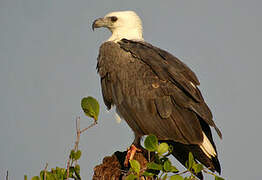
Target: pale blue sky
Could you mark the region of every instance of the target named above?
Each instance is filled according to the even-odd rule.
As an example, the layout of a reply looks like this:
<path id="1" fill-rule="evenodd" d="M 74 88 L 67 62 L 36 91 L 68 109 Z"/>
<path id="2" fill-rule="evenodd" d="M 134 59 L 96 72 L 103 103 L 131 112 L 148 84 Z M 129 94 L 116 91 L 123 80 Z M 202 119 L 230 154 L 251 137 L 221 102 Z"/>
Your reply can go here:
<path id="1" fill-rule="evenodd" d="M 101 105 L 101 114 L 98 125 L 81 136 L 80 149 L 84 152 L 80 162 L 82 169 L 81 176 L 85 179 L 91 179 L 93 167 L 101 162 L 104 156 L 109 155 L 118 150 L 123 151 L 132 143 L 133 137 L 132 132 L 124 122 L 117 124 L 112 112 L 107 112 L 102 100 L 99 77 L 96 72 L 96 59 L 100 44 L 109 37 L 110 33 L 102 28 L 92 33 L 91 26 L 93 20 L 112 11 L 125 10 L 135 10 L 143 20 L 145 40 L 170 52 L 182 60 L 195 71 L 201 82 L 200 88 L 213 113 L 215 121 L 222 131 L 224 139 L 220 141 L 217 135 L 214 135 L 222 167 L 222 175 L 228 179 L 251 179 L 258 180 L 262 178 L 260 167 L 262 159 L 260 155 L 262 149 L 261 142 L 261 96 L 262 88 L 261 83 L 262 71 L 261 51 L 262 43 L 262 0 L 219 0 L 215 1 L 201 0 L 152 0 L 148 1 L 134 0 L 105 0 L 101 1 L 81 0 L 0 0 L 0 116 L 1 120 L 0 133 L 0 179 L 4 178 L 6 170 L 9 170 L 10 179 L 22 179 L 24 174 L 31 176 L 37 175 L 48 161 L 49 167 L 64 166 L 69 152 L 73 145 L 75 133 L 75 118 L 80 115 L 82 119 L 82 128 L 87 126 L 92 122 L 84 116 L 80 107 L 80 101 L 83 96 L 91 95 L 98 99 Z"/>

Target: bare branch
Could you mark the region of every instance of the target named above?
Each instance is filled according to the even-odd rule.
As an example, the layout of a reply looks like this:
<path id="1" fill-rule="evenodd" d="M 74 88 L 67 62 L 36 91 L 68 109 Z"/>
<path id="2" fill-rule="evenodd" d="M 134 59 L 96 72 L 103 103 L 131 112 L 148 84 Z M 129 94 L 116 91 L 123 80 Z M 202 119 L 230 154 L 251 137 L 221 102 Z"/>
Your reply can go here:
<path id="1" fill-rule="evenodd" d="M 6 180 L 8 180 L 9 176 L 8 178 L 9 174 L 7 169 Z"/>
<path id="2" fill-rule="evenodd" d="M 48 164 L 47 162 L 44 170 L 44 180 L 46 180 L 46 172 L 48 165 Z"/>
<path id="3" fill-rule="evenodd" d="M 69 168 L 70 164 L 70 159 L 68 159 L 67 164 L 67 178 L 66 179 L 68 180 L 69 178 L 69 170 L 70 166 Z"/>
<path id="4" fill-rule="evenodd" d="M 80 133 L 80 134 L 92 127 L 96 125 L 97 123 L 98 122 L 94 120 L 93 124 L 92 124 L 88 127 L 81 130 Z"/>
<path id="5" fill-rule="evenodd" d="M 209 169 L 203 169 L 203 173 L 204 172 L 211 175 L 216 176 L 216 174 L 209 171 L 207 170 Z"/>
<path id="6" fill-rule="evenodd" d="M 85 132 L 87 130 L 97 124 L 97 122 L 98 121 L 94 120 L 93 124 L 92 124 L 86 128 L 85 128 L 81 130 L 80 127 L 80 117 L 77 117 L 76 120 L 76 138 L 74 146 L 74 149 L 72 149 L 76 152 L 78 149 L 79 144 L 80 140 L 80 137 L 81 133 Z M 67 162 L 67 180 L 68 180 L 69 176 L 69 174 L 70 166 L 72 166 L 74 162 L 74 161 L 70 159 L 70 155 L 69 158 Z"/>

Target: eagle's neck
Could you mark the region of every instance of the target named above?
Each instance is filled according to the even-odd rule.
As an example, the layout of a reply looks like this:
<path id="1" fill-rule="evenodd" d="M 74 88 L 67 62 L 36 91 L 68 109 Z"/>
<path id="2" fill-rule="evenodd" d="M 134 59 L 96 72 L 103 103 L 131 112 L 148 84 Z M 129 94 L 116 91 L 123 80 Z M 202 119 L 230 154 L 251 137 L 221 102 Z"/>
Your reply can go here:
<path id="1" fill-rule="evenodd" d="M 132 29 L 126 28 L 118 28 L 111 30 L 112 34 L 110 38 L 106 41 L 110 41 L 117 42 L 124 38 L 127 39 L 132 40 L 136 40 L 143 41 L 142 27 L 140 28 L 136 28 Z"/>

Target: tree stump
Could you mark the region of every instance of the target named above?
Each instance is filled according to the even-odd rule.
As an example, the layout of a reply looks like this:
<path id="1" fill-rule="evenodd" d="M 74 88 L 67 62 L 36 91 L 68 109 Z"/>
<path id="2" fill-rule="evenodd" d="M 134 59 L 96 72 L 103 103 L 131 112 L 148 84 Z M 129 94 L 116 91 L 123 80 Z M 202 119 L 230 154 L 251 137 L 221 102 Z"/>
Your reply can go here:
<path id="1" fill-rule="evenodd" d="M 98 165 L 94 168 L 94 171 L 93 180 L 124 180 L 131 172 L 129 171 L 130 167 L 124 167 L 124 162 L 126 155 L 127 152 L 121 152 L 117 151 L 111 156 L 104 157 L 102 164 Z M 140 174 L 142 174 L 146 169 L 148 161 L 143 152 L 136 152 L 134 159 L 138 161 L 140 163 L 141 169 Z M 144 180 L 153 180 L 153 178 L 150 178 L 142 177 L 139 179 Z"/>

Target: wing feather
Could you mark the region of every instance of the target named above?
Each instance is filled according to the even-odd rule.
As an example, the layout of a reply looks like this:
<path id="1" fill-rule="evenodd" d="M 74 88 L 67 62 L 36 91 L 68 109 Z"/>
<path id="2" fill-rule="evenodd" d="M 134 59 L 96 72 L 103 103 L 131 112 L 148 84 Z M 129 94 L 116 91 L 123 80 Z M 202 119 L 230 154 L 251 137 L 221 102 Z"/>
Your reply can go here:
<path id="1" fill-rule="evenodd" d="M 200 144 L 203 140 L 202 130 L 199 118 L 202 118 L 208 125 L 216 127 L 212 119 L 212 115 L 209 109 L 205 103 L 200 92 L 196 86 L 200 83 L 195 75 L 189 68 L 176 58 L 168 53 L 149 44 L 142 42 L 138 42 L 127 40 L 123 40 L 118 43 L 110 42 L 104 43 L 100 48 L 97 68 L 101 78 L 102 91 L 104 100 L 109 109 L 114 104 L 121 117 L 122 116 L 137 135 L 153 134 L 157 135 L 159 139 L 166 140 L 173 140 L 185 144 Z"/>
<path id="2" fill-rule="evenodd" d="M 161 80 L 172 82 L 172 84 L 176 86 L 162 87 L 163 92 L 173 96 L 176 102 L 181 105 L 190 109 L 199 115 L 209 125 L 214 127 L 220 137 L 222 138 L 222 135 L 212 119 L 212 115 L 201 94 L 196 85 L 199 85 L 199 81 L 193 71 L 190 70 L 185 64 L 175 57 L 169 53 L 165 51 L 155 47 L 145 42 L 138 42 L 124 39 L 119 42 L 121 48 L 130 53 L 136 58 L 138 58 L 150 67 L 151 69 L 159 78 Z M 170 94 L 168 93 L 173 92 Z"/>
<path id="3" fill-rule="evenodd" d="M 111 109 L 112 100 L 112 96 L 111 89 L 107 87 L 108 83 L 107 82 L 107 78 L 105 77 L 103 78 L 101 78 L 101 85 L 103 98 L 104 102 L 107 107 L 108 110 Z"/>
<path id="4" fill-rule="evenodd" d="M 216 151 L 216 147 L 213 140 L 210 126 L 214 127 L 220 137 L 222 137 L 221 131 L 217 128 L 213 120 L 212 114 L 205 102 L 197 86 L 200 83 L 194 73 L 181 61 L 169 53 L 147 43 L 127 40 L 123 40 L 118 43 L 110 42 L 106 42 L 101 45 L 99 52 L 97 67 L 98 72 L 101 77 L 101 83 L 103 98 L 108 110 L 112 105 L 116 105 L 116 109 L 118 113 L 127 123 L 132 129 L 137 137 L 150 134 L 155 134 L 159 139 L 175 146 L 175 150 L 173 154 L 184 166 L 189 152 L 193 152 L 196 159 L 212 170 L 221 171 L 219 162 L 216 156 L 211 159 L 205 155 L 205 152 L 200 148 L 203 142 L 203 131 Z M 201 179 L 201 174 L 198 174 Z"/>
<path id="5" fill-rule="evenodd" d="M 162 55 L 160 49 L 156 48 L 155 48 L 151 45 L 140 42 L 132 41 L 124 39 L 123 40 L 119 42 L 120 46 L 125 50 L 130 53 L 135 57 L 139 58 L 148 65 L 150 66 L 152 70 L 156 73 L 159 78 L 163 80 L 170 80 L 182 89 L 187 93 L 195 99 L 193 100 L 199 101 L 203 100 L 203 99 L 199 92 L 195 87 L 199 82 L 198 81 L 198 80 L 194 78 L 195 76 L 193 72 L 186 66 L 182 63 L 178 63 L 179 61 L 178 59 L 164 51 L 162 53 L 165 55 Z M 197 84 L 194 84 L 196 81 L 197 80 Z M 193 83 L 192 81 L 189 80 L 193 79 Z M 192 82 L 194 86 L 191 84 Z M 176 63 L 173 62 L 178 62 Z M 188 77 L 189 79 L 186 78 Z"/>
<path id="6" fill-rule="evenodd" d="M 171 100 L 172 99 L 168 96 L 163 96 L 165 97 L 157 98 L 155 100 L 155 104 L 158 112 L 161 117 L 162 118 L 166 118 L 170 117 L 170 116 L 172 112 L 173 106 Z"/>

